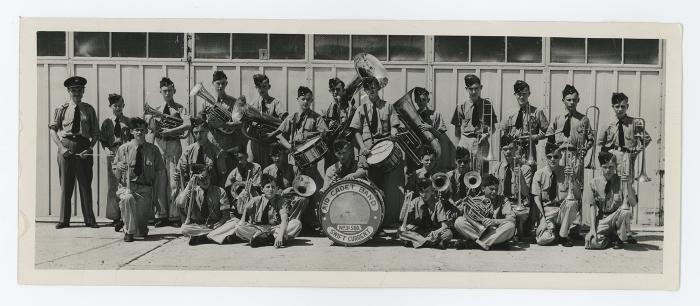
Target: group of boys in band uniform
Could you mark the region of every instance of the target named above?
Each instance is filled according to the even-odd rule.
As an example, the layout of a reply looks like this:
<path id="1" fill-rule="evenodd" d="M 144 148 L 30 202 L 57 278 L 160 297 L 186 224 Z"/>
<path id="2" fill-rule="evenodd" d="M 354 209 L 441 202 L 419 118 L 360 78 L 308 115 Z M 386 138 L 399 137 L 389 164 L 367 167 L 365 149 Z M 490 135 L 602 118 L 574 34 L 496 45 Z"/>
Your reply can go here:
<path id="1" fill-rule="evenodd" d="M 613 93 L 612 104 L 617 120 L 595 135 L 588 118 L 577 110 L 579 92 L 568 84 L 561 93 L 566 112 L 548 120 L 542 110 L 529 104 L 530 86 L 520 79 L 514 85 L 514 95 L 519 107 L 499 124 L 492 102 L 481 97 L 482 83 L 476 75 L 467 75 L 464 79 L 468 99 L 456 107 L 451 121 L 459 139 L 456 149 L 444 150 L 439 158 L 432 147 L 418 148 L 421 169 L 408 169 L 403 161 L 387 173 L 369 166 L 366 159 L 373 144 L 382 139 L 394 139 L 403 124 L 393 106 L 379 97 L 380 81 L 370 77 L 361 81 L 367 100 L 341 99 L 345 94 L 345 83 L 336 77 L 329 80 L 329 91 L 334 101 L 321 115 L 313 110 L 314 95 L 310 88 L 299 86 L 297 98 L 300 110 L 290 115 L 283 112 L 279 100 L 269 95 L 270 81 L 265 75 L 257 74 L 252 78 L 260 97 L 251 105 L 260 112 L 282 120 L 278 129 L 264 136 L 278 141 L 273 145 L 245 139 L 238 123 L 211 116 L 206 104 L 200 116 L 190 118 L 186 108 L 174 101 L 175 85 L 166 77 L 159 82 L 163 103 L 155 109 L 162 115 L 145 114 L 144 118 L 124 116 L 124 98 L 117 94 L 109 94 L 108 101 L 113 114 L 104 120 L 99 129 L 95 109 L 82 99 L 87 80 L 77 76 L 68 78 L 64 83 L 71 99 L 57 108 L 49 126 L 51 138 L 57 146 L 62 190 L 60 219 L 56 229 L 69 227 L 72 192 L 77 179 L 85 225 L 98 228 L 92 209 L 91 181 L 94 144 L 100 141 L 113 168 L 108 175 L 107 215 L 116 231 L 124 230 L 124 241 L 133 241 L 135 236 L 147 237 L 150 219 L 156 227 L 169 226 L 181 227 L 183 235 L 190 237 L 190 244 L 247 242 L 252 246 L 267 244 L 280 247 L 304 230 L 318 231 L 317 202 L 330 185 L 340 180 L 366 179 L 381 192 L 386 208 L 382 228 L 398 228 L 397 237 L 410 247 L 479 247 L 486 250 L 512 240 L 523 241 L 534 231 L 534 241 L 542 246 L 558 242 L 567 247 L 572 246 L 580 228 L 582 205 L 591 206 L 591 226 L 585 242 L 587 248 L 621 247 L 636 240 L 629 235 L 630 207 L 636 206 L 636 194 L 630 182 L 636 155 L 652 141 L 635 119 L 626 115 L 629 98 L 622 93 Z M 319 172 L 317 164 L 299 168 L 288 154 L 317 135 L 328 141 L 330 150 L 324 158 L 324 173 Z M 441 114 L 428 108 L 429 92 L 416 87 L 416 107 L 422 121 L 418 127 L 440 137 L 444 146 L 447 128 Z M 246 100 L 226 95 L 227 76 L 221 71 L 215 71 L 212 80 L 218 103 L 231 111 Z M 597 156 L 602 172 L 587 183 L 583 179 L 583 159 L 596 141 L 602 150 Z M 499 131 L 502 162 L 488 166 L 489 139 Z M 310 177 L 320 189 L 312 194 L 301 194 L 292 186 L 301 174 Z M 546 165 L 537 165 L 535 145 L 545 139 Z M 351 133 L 326 137 L 340 124 L 347 124 Z M 182 135 L 189 131 L 196 141 L 182 149 Z M 448 188 L 437 187 L 434 175 L 443 172 Z M 164 127 L 161 120 L 176 118 L 181 125 Z M 480 182 L 475 186 L 467 181 L 476 174 Z M 150 130 L 154 135 L 152 143 L 145 140 Z"/>

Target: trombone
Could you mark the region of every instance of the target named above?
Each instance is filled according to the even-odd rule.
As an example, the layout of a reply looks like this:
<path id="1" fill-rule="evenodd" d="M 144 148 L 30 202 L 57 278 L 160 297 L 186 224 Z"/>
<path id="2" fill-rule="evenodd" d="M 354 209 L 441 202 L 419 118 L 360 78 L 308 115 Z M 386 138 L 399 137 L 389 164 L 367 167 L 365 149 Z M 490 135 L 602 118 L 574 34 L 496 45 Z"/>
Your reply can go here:
<path id="1" fill-rule="evenodd" d="M 638 182 L 650 182 L 651 178 L 646 174 L 646 149 L 645 138 L 646 124 L 644 118 L 638 117 L 640 118 L 634 118 L 634 125 L 633 125 L 635 133 L 634 132 L 634 137 L 640 139 L 638 140 L 641 144 L 642 159 L 640 173 L 635 179 Z M 640 131 L 636 133 L 638 125 L 640 127 Z"/>
<path id="2" fill-rule="evenodd" d="M 584 137 L 587 137 L 588 134 L 592 132 L 594 137 L 593 141 L 593 145 L 591 153 L 589 162 L 585 167 L 585 169 L 590 169 L 595 170 L 594 162 L 596 149 L 596 144 L 597 134 L 599 122 L 600 110 L 597 106 L 592 105 L 585 109 L 585 117 L 589 119 L 589 111 L 591 111 L 595 122 L 594 129 L 591 130 L 591 126 L 589 121 L 588 127 L 584 131 Z"/>

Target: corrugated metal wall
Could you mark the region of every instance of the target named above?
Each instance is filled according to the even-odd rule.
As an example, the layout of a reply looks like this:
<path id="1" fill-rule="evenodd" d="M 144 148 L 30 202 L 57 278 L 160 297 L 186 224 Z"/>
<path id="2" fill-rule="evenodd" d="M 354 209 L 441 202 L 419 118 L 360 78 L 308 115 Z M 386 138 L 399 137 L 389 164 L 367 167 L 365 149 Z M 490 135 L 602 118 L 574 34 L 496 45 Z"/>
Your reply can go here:
<path id="1" fill-rule="evenodd" d="M 47 125 L 55 108 L 67 100 L 67 94 L 61 82 L 69 75 L 81 75 L 88 79 L 84 100 L 96 107 L 100 122 L 111 113 L 107 99 L 109 93 L 116 92 L 123 95 L 126 103 L 125 112 L 126 116 L 141 116 L 145 101 L 154 107 L 163 103 L 157 82 L 164 76 L 170 77 L 176 85 L 175 101 L 189 105 L 190 112 L 195 113 L 200 109 L 202 101 L 189 100 L 188 91 L 194 83 L 201 82 L 212 92 L 211 75 L 214 70 L 224 70 L 229 78 L 228 93 L 233 96 L 244 95 L 251 101 L 258 97 L 252 81 L 252 74 L 265 73 L 271 80 L 271 95 L 280 99 L 290 112 L 297 110 L 296 91 L 299 85 L 310 86 L 315 93 L 314 109 L 319 111 L 328 107 L 331 97 L 327 90 L 327 79 L 336 76 L 348 82 L 356 75 L 350 63 L 326 63 L 310 61 L 257 62 L 169 61 L 128 60 L 124 61 L 104 60 L 67 59 L 40 60 L 37 69 L 38 86 L 37 93 L 40 123 L 37 138 L 39 152 L 37 182 L 39 189 L 48 191 L 37 195 L 37 220 L 55 220 L 59 212 L 60 194 L 55 145 L 50 141 Z M 663 123 L 662 68 L 645 68 L 548 65 L 452 65 L 428 62 L 424 64 L 385 64 L 389 74 L 389 84 L 383 91 L 384 100 L 393 102 L 414 86 L 426 87 L 430 91 L 433 107 L 449 121 L 457 103 L 466 99 L 463 79 L 466 74 L 474 73 L 481 77 L 484 87 L 482 95 L 494 102 L 499 119 L 518 107 L 512 92 L 512 84 L 521 78 L 530 84 L 532 93 L 530 100 L 533 105 L 543 107 L 549 118 L 564 111 L 560 92 L 566 83 L 575 85 L 582 94 L 578 109 L 583 112 L 589 105 L 601 107 L 601 128 L 612 120 L 613 114 L 609 101 L 612 91 L 624 91 L 630 98 L 630 115 L 645 117 L 653 141 L 647 150 L 647 173 L 653 180 L 638 187 L 640 207 L 635 214 L 635 222 L 645 224 L 658 224 L 662 200 L 660 194 L 661 177 L 658 172 L 663 164 L 663 141 L 660 137 Z M 106 172 L 109 168 L 104 158 L 95 158 L 93 188 L 96 215 L 105 216 Z M 538 148 L 539 162 L 543 162 L 543 145 Z M 449 135 L 454 140 L 454 126 L 448 125 Z M 74 214 L 80 214 L 80 209 L 74 209 Z"/>

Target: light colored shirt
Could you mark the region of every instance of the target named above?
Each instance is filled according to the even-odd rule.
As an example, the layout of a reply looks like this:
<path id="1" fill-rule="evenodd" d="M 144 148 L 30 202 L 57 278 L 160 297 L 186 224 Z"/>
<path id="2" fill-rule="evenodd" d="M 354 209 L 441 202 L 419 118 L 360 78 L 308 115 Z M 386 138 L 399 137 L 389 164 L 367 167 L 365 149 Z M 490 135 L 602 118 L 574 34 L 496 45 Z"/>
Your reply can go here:
<path id="1" fill-rule="evenodd" d="M 480 98 L 475 104 L 468 101 L 456 107 L 451 122 L 452 124 L 460 129 L 462 137 L 469 136 L 473 136 L 476 134 L 482 133 L 485 127 L 490 127 L 492 132 L 495 127 L 495 124 L 498 122 L 493 105 L 488 99 Z M 481 114 L 475 114 L 478 118 L 476 123 L 472 119 L 477 105 L 482 109 Z M 491 115 L 488 114 L 490 109 Z"/>
<path id="2" fill-rule="evenodd" d="M 499 193 L 507 197 L 516 197 L 516 191 L 513 187 L 515 186 L 517 177 L 513 168 L 513 165 L 509 165 L 506 160 L 496 164 L 491 171 L 492 174 L 499 179 Z M 524 164 L 520 166 L 520 182 L 519 180 L 521 197 L 527 198 L 531 191 L 530 187 L 532 182 L 534 173 L 529 165 Z M 511 177 L 510 181 L 506 181 L 506 175 L 509 168 L 511 172 Z M 506 190 L 510 190 L 510 192 L 505 192 Z"/>
<path id="3" fill-rule="evenodd" d="M 119 117 L 119 124 L 121 131 L 121 135 L 115 135 L 116 121 L 117 117 L 113 115 L 108 118 L 104 120 L 101 126 L 100 131 L 100 142 L 104 148 L 106 148 L 116 152 L 118 146 L 122 144 L 131 140 L 130 123 L 131 119 L 123 115 Z"/>
<path id="4" fill-rule="evenodd" d="M 268 166 L 264 169 L 262 173 L 270 176 L 280 181 L 278 182 L 283 184 L 277 187 L 281 190 L 283 190 L 288 187 L 292 186 L 295 177 L 299 174 L 298 169 L 294 166 L 290 164 L 284 164 L 281 168 L 277 166 L 277 164 L 273 163 Z"/>
<path id="5" fill-rule="evenodd" d="M 621 124 L 623 128 L 624 142 L 624 147 L 629 150 L 635 149 L 638 145 L 639 137 L 634 137 L 634 135 L 642 135 L 643 147 L 645 147 L 649 145 L 651 141 L 651 137 L 646 131 L 642 129 L 641 125 L 635 125 L 635 119 L 626 115 L 622 120 L 616 120 L 608 125 L 598 137 L 597 142 L 600 146 L 618 150 L 620 149 L 618 135 L 618 125 Z"/>
<path id="6" fill-rule="evenodd" d="M 447 131 L 446 125 L 441 114 L 433 110 L 427 108 L 422 111 L 418 111 L 419 115 L 424 122 L 437 130 L 438 132 L 443 133 Z"/>
<path id="7" fill-rule="evenodd" d="M 222 218 L 221 210 L 230 207 L 229 201 L 225 191 L 219 187 L 211 185 L 205 190 L 199 186 L 193 186 L 189 185 L 176 198 L 177 207 L 188 208 L 190 201 L 190 195 L 195 196 L 191 201 L 195 204 L 191 207 L 190 220 L 190 224 L 214 224 Z"/>
<path id="8" fill-rule="evenodd" d="M 584 146 L 587 139 L 588 140 L 593 141 L 594 139 L 588 118 L 580 112 L 577 111 L 570 115 L 569 113 L 557 115 L 552 120 L 546 134 L 549 135 L 554 135 L 555 144 L 560 145 L 565 142 L 580 148 Z M 570 124 L 569 136 L 567 136 L 563 133 L 566 122 L 569 116 L 571 117 Z"/>
<path id="9" fill-rule="evenodd" d="M 355 113 L 349 126 L 361 133 L 363 141 L 366 143 L 372 139 L 372 137 L 376 138 L 389 135 L 392 127 L 399 127 L 401 123 L 397 114 L 392 105 L 383 100 L 378 101 L 375 105 L 369 100 L 362 102 Z M 377 128 L 375 132 L 370 131 L 370 125 L 374 117 L 374 108 L 377 112 Z"/>
<path id="10" fill-rule="evenodd" d="M 563 200 L 567 197 L 568 191 L 566 180 L 563 167 L 557 167 L 554 169 L 548 166 L 539 169 L 534 173 L 531 190 L 531 193 L 536 196 L 540 196 L 543 205 L 547 202 L 551 201 L 555 204 Z M 575 199 L 581 199 L 581 190 L 580 186 L 576 180 L 572 180 L 572 189 Z M 554 195 L 550 194 L 550 188 L 552 188 L 552 184 L 556 184 Z M 557 198 L 552 198 L 554 196 Z"/>
<path id="11" fill-rule="evenodd" d="M 231 171 L 226 180 L 225 187 L 228 188 L 236 182 L 241 182 L 246 181 L 249 179 L 253 179 L 252 186 L 260 186 L 261 168 L 259 164 L 252 162 L 247 162 L 245 166 L 240 165 Z M 250 171 L 250 177 L 248 177 Z"/>
<path id="12" fill-rule="evenodd" d="M 598 175 L 590 181 L 586 188 L 583 199 L 583 204 L 593 208 L 594 204 L 602 213 L 610 213 L 614 212 L 620 208 L 622 204 L 621 184 L 621 180 L 618 175 L 614 175 L 610 181 L 609 190 L 605 191 L 609 181 L 602 175 Z M 602 200 L 600 201 L 595 201 L 596 197 Z"/>
<path id="13" fill-rule="evenodd" d="M 176 170 L 176 176 L 182 176 L 183 183 L 189 180 L 190 171 L 189 170 L 190 166 L 197 163 L 197 159 L 200 151 L 203 151 L 203 165 L 205 165 L 211 178 L 212 183 L 218 181 L 216 168 L 217 162 L 217 158 L 221 150 L 215 145 L 209 142 L 201 146 L 197 141 L 187 146 L 184 150 L 178 162 Z"/>
<path id="14" fill-rule="evenodd" d="M 89 139 L 97 139 L 100 135 L 100 131 L 96 113 L 93 107 L 84 101 L 79 104 L 75 104 L 71 102 L 67 102 L 53 110 L 54 114 L 52 122 L 49 124 L 49 128 L 57 132 L 59 137 L 80 136 Z M 74 118 L 75 110 L 77 106 L 80 113 L 80 128 L 78 134 L 73 134 L 72 130 Z"/>
<path id="15" fill-rule="evenodd" d="M 237 126 L 232 134 L 227 134 L 220 131 L 216 128 L 210 128 L 210 132 L 208 137 L 210 141 L 218 146 L 223 150 L 229 150 L 241 143 L 241 139 L 244 139 L 241 129 Z M 233 110 L 236 99 L 228 95 L 217 97 L 217 102 L 221 103 L 225 108 L 226 112 L 227 110 L 230 115 Z M 213 106 L 205 102 L 203 110 L 203 113 L 208 114 L 210 110 Z"/>
<path id="16" fill-rule="evenodd" d="M 112 169 L 117 177 L 122 172 L 117 169 L 119 161 L 129 165 L 129 177 L 132 182 L 144 185 L 154 185 L 154 183 L 165 170 L 165 164 L 159 149 L 154 145 L 150 143 L 145 143 L 141 145 L 142 157 L 142 167 L 143 171 L 141 175 L 137 176 L 133 173 L 137 162 L 137 154 L 139 146 L 135 139 L 119 147 L 115 158 L 112 165 Z M 122 184 L 126 186 L 126 175 L 122 175 Z"/>
<path id="17" fill-rule="evenodd" d="M 325 174 L 324 187 L 320 190 L 326 190 L 332 184 L 336 182 L 345 178 L 348 179 L 368 179 L 367 174 L 367 170 L 368 166 L 364 157 L 359 157 L 359 161 L 354 159 L 349 166 L 345 166 L 339 161 L 334 164 L 326 170 Z"/>
<path id="18" fill-rule="evenodd" d="M 304 113 L 299 113 L 297 112 L 292 115 L 285 118 L 278 128 L 277 131 L 282 133 L 286 139 L 290 140 L 290 143 L 298 143 L 307 141 L 314 136 L 319 135 L 320 132 L 328 131 L 326 124 L 321 115 L 311 110 L 309 110 Z"/>
<path id="19" fill-rule="evenodd" d="M 262 113 L 270 115 L 279 118 L 285 113 L 281 106 L 281 101 L 276 98 L 270 97 L 269 101 L 263 101 L 262 97 L 258 97 L 251 105 Z"/>

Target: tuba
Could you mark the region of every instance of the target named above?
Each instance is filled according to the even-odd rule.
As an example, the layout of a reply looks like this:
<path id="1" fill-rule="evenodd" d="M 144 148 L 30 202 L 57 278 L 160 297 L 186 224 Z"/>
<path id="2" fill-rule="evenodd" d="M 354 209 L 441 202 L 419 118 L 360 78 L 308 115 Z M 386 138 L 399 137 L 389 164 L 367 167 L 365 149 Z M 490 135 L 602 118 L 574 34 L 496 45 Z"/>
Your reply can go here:
<path id="1" fill-rule="evenodd" d="M 232 117 L 226 106 L 222 103 L 218 103 L 211 93 L 210 93 L 203 87 L 202 83 L 197 83 L 190 92 L 190 97 L 198 97 L 202 99 L 207 103 L 211 105 L 209 108 L 205 108 L 205 114 L 208 120 L 210 118 L 215 118 L 219 121 L 224 122 L 230 122 L 232 119 Z M 232 127 L 220 127 L 216 129 L 225 134 L 232 134 L 236 129 Z"/>
<path id="2" fill-rule="evenodd" d="M 442 200 L 442 193 L 446 191 L 450 188 L 450 182 L 448 177 L 446 173 L 440 172 L 433 174 L 430 178 L 432 186 L 438 193 L 438 198 Z"/>
<path id="3" fill-rule="evenodd" d="M 415 87 L 397 101 L 393 103 L 393 107 L 396 111 L 400 120 L 406 128 L 400 128 L 397 139 L 399 144 L 402 148 L 408 158 L 416 165 L 420 165 L 420 159 L 418 150 L 425 144 L 429 144 L 436 154 L 436 160 L 440 160 L 442 149 L 439 139 L 430 131 L 421 131 L 420 126 L 423 122 L 415 107 L 414 101 L 418 98 L 415 94 Z"/>
<path id="4" fill-rule="evenodd" d="M 144 104 L 144 115 L 151 115 L 152 117 L 149 121 L 149 128 L 154 132 L 157 137 L 162 137 L 161 130 L 175 128 L 181 126 L 184 122 L 182 118 L 175 116 L 171 115 L 167 115 L 155 109 L 146 102 Z M 188 137 L 190 131 L 183 131 L 173 136 L 182 139 Z M 153 120 L 158 119 L 160 120 Z"/>
<path id="5" fill-rule="evenodd" d="M 302 197 L 308 197 L 312 195 L 316 192 L 317 187 L 315 181 L 311 177 L 304 175 L 298 175 L 292 184 L 293 191 L 298 195 Z"/>
<path id="6" fill-rule="evenodd" d="M 386 70 L 377 58 L 370 54 L 366 53 L 359 53 L 353 59 L 355 68 L 357 75 L 349 84 L 345 91 L 337 103 L 342 104 L 349 103 L 353 96 L 362 86 L 363 80 L 369 78 L 376 78 L 379 82 L 381 88 L 385 87 L 388 83 L 388 74 Z M 329 126 L 331 131 L 328 135 L 328 139 L 333 140 L 338 137 L 347 138 L 352 135 L 352 131 L 349 130 L 349 126 L 357 107 L 352 107 L 347 119 L 343 122 L 337 123 L 331 123 Z"/>
<path id="7" fill-rule="evenodd" d="M 266 135 L 277 130 L 277 129 L 282 122 L 282 119 L 263 113 L 246 103 L 236 103 L 232 111 L 232 116 L 233 122 L 242 123 L 242 132 L 245 137 L 257 142 L 269 144 L 275 142 L 274 138 L 271 139 Z"/>
<path id="8" fill-rule="evenodd" d="M 482 195 L 480 196 L 472 197 L 468 197 L 462 202 L 464 206 L 464 210 L 465 220 L 470 223 L 473 227 L 477 229 L 478 234 L 479 238 L 487 231 L 487 227 L 483 225 L 483 220 L 491 217 L 492 213 L 492 207 L 491 203 L 489 199 Z"/>

